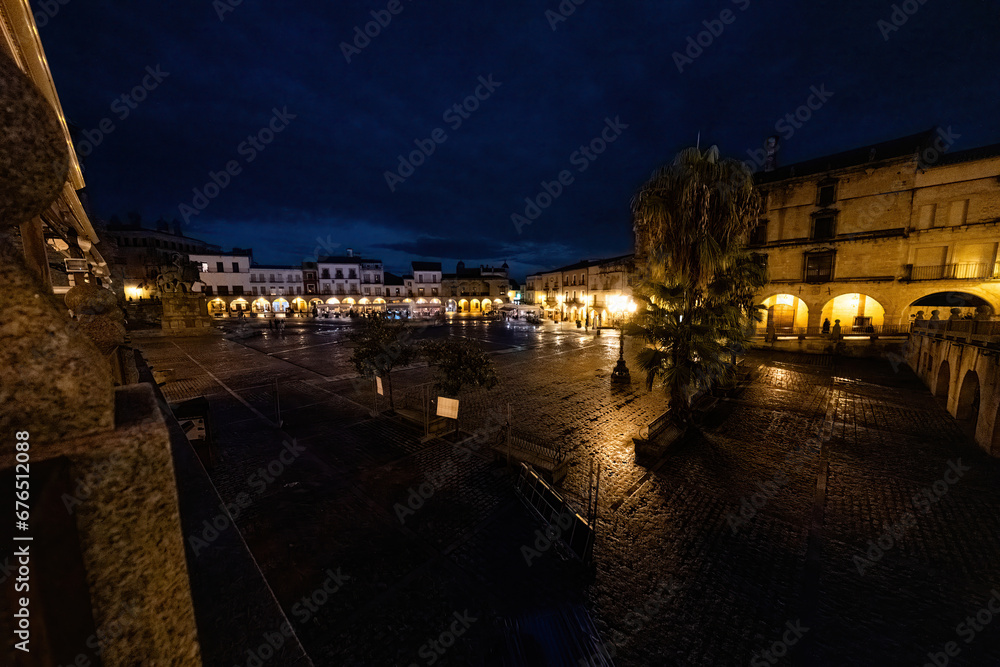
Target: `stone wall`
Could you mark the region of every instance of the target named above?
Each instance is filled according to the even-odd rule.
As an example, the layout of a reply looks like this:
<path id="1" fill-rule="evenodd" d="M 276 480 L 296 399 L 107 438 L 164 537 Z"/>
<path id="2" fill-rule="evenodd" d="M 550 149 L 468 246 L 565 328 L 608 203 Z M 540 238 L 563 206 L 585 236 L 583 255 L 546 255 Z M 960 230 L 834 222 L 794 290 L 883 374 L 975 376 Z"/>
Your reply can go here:
<path id="1" fill-rule="evenodd" d="M 1000 350 L 914 333 L 904 351 L 904 356 L 908 364 L 934 395 L 945 401 L 948 412 L 961 421 L 965 421 L 974 434 L 975 441 L 983 449 L 994 456 L 1000 457 Z M 970 408 L 978 392 L 978 409 L 974 414 Z"/>
<path id="2" fill-rule="evenodd" d="M 214 323 L 213 318 L 208 315 L 207 308 L 207 300 L 203 294 L 190 292 L 167 292 L 162 295 L 162 330 L 173 335 L 198 335 L 213 332 Z"/>

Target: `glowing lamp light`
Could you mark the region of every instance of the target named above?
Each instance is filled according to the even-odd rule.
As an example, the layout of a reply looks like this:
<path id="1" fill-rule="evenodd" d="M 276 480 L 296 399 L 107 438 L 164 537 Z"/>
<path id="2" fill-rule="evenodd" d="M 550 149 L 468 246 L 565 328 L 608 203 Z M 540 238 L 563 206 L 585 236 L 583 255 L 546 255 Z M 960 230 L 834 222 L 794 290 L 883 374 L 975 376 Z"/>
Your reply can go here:
<path id="1" fill-rule="evenodd" d="M 776 296 L 776 304 L 789 306 L 793 304 L 794 296 L 787 294 L 781 294 Z"/>

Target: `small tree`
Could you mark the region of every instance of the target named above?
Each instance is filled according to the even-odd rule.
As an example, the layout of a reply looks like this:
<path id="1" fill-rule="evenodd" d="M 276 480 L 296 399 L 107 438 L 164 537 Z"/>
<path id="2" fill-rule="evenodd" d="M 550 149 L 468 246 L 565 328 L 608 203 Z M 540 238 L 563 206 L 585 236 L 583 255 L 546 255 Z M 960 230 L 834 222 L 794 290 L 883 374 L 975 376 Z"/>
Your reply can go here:
<path id="1" fill-rule="evenodd" d="M 435 389 L 449 396 L 457 396 L 463 387 L 469 385 L 483 387 L 489 390 L 495 387 L 499 382 L 492 361 L 479 344 L 464 338 L 449 338 L 438 341 L 427 341 L 422 346 L 421 351 L 430 364 L 437 367 L 437 375 L 435 381 Z"/>
<path id="2" fill-rule="evenodd" d="M 478 343 L 462 338 L 448 338 L 440 341 L 427 341 L 422 346 L 422 353 L 431 365 L 436 366 L 435 389 L 448 396 L 457 397 L 463 386 L 478 386 L 490 390 L 500 383 L 491 359 Z M 458 430 L 458 420 L 456 420 L 456 433 Z"/>
<path id="3" fill-rule="evenodd" d="M 409 333 L 403 323 L 392 323 L 385 318 L 377 317 L 364 320 L 359 330 L 350 334 L 349 339 L 356 346 L 350 359 L 359 375 L 370 379 L 378 375 L 387 379 L 391 411 L 395 412 L 391 375 L 391 371 L 395 368 L 410 365 L 415 360 L 417 353 L 416 347 L 409 340 Z"/>

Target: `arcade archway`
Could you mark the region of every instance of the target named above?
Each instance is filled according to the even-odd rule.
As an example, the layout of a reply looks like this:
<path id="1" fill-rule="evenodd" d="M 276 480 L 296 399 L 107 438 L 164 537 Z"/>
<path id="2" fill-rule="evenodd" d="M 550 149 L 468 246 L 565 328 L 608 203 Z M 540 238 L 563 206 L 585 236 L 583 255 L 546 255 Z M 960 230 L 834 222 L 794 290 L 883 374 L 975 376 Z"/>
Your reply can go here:
<path id="1" fill-rule="evenodd" d="M 863 333 L 884 324 L 885 310 L 883 306 L 873 298 L 863 293 L 849 293 L 839 295 L 830 300 L 822 307 L 821 320 L 829 320 L 832 327 L 839 319 L 842 333 L 858 332 Z"/>
<path id="2" fill-rule="evenodd" d="M 773 327 L 774 331 L 778 333 L 792 333 L 795 329 L 808 327 L 808 308 L 804 302 L 793 294 L 778 294 L 769 297 L 761 303 L 767 310 L 763 326 L 769 330 Z"/>

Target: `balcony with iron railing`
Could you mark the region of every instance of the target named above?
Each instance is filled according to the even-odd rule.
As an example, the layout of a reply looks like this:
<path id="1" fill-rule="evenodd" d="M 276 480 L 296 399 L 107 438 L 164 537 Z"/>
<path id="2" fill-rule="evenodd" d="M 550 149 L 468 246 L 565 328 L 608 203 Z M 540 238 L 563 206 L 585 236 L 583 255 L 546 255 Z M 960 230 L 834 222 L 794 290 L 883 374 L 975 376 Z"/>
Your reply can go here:
<path id="1" fill-rule="evenodd" d="M 993 280 L 1000 279 L 1000 262 L 995 263 L 962 263 L 928 266 L 916 266 L 909 264 L 904 267 L 904 281 L 938 280 Z"/>

